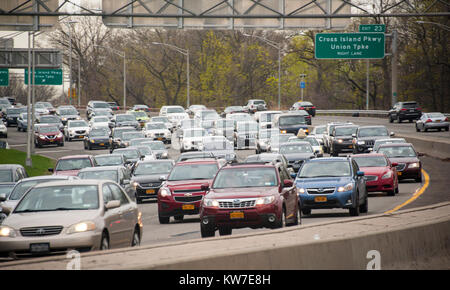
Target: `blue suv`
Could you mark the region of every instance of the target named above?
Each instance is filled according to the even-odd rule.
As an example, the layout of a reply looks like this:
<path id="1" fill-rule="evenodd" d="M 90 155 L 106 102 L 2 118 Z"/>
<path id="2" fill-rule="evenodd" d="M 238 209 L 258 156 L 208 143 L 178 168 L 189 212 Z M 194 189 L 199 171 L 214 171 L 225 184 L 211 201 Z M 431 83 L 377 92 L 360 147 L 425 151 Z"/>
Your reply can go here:
<path id="1" fill-rule="evenodd" d="M 299 170 L 295 180 L 295 184 L 298 189 L 300 206 L 302 213 L 306 215 L 311 214 L 311 209 L 319 209 L 342 208 L 349 209 L 350 216 L 357 216 L 361 213 L 366 213 L 368 210 L 368 196 L 364 176 L 364 172 L 360 171 L 356 162 L 350 157 L 334 157 L 332 158 L 326 158 L 312 159 L 305 162 Z"/>

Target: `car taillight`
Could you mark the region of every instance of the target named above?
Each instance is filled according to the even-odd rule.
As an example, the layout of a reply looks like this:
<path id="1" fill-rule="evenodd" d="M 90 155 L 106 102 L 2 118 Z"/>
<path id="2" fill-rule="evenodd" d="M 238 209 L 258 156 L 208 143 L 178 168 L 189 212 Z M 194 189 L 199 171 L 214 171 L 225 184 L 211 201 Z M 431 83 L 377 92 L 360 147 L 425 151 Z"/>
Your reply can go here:
<path id="1" fill-rule="evenodd" d="M 447 116 L 444 120 L 446 123 L 448 120 Z"/>
<path id="2" fill-rule="evenodd" d="M 300 107 L 299 110 L 304 110 L 305 108 L 304 107 Z"/>
<path id="3" fill-rule="evenodd" d="M 314 106 L 310 108 L 315 109 L 317 108 Z"/>
<path id="4" fill-rule="evenodd" d="M 432 120 L 431 119 L 427 119 L 426 122 L 427 123 L 432 122 Z"/>
<path id="5" fill-rule="evenodd" d="M 400 110 L 402 111 L 406 111 L 408 110 L 404 108 L 402 109 Z"/>

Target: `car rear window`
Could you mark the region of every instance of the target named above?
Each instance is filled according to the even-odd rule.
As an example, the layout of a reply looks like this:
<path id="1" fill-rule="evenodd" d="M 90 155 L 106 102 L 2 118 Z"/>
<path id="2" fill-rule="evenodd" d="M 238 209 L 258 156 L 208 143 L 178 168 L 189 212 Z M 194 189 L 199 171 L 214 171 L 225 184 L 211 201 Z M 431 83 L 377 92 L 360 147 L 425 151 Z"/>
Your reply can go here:
<path id="1" fill-rule="evenodd" d="M 413 102 L 415 103 L 403 103 L 403 107 L 406 108 L 415 108 L 417 107 L 417 103 Z"/>

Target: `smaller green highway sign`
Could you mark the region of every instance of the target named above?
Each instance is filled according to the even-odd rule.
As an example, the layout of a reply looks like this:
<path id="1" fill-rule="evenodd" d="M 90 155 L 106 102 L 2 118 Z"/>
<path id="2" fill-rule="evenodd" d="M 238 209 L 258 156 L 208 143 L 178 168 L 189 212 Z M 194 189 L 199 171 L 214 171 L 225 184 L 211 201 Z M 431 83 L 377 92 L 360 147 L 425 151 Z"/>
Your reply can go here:
<path id="1" fill-rule="evenodd" d="M 62 85 L 62 69 L 36 69 L 35 76 L 35 85 Z M 25 69 L 25 74 L 24 76 L 25 80 L 25 84 L 28 85 L 28 69 Z"/>
<path id="2" fill-rule="evenodd" d="M 5 68 L 4 69 L 0 69 L 0 86 L 9 86 L 9 69 Z"/>
<path id="3" fill-rule="evenodd" d="M 359 32 L 380 32 L 385 33 L 386 31 L 386 26 L 383 24 L 363 24 L 359 25 Z"/>
<path id="4" fill-rule="evenodd" d="M 384 33 L 317 33 L 315 37 L 315 59 L 382 59 L 385 55 L 385 37 Z"/>

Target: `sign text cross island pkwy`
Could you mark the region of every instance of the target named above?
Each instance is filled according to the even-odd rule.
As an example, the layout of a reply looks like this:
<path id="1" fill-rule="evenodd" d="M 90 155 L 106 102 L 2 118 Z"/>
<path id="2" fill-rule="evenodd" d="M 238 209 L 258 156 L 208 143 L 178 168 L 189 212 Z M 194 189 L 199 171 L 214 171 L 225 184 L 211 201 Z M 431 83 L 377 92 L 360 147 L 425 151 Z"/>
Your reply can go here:
<path id="1" fill-rule="evenodd" d="M 315 37 L 315 59 L 381 59 L 385 57 L 385 33 L 317 33 Z"/>
<path id="2" fill-rule="evenodd" d="M 62 85 L 62 69 L 36 69 L 35 74 L 35 85 Z M 25 76 L 24 78 L 26 86 L 28 83 L 28 69 L 25 69 Z"/>

